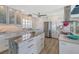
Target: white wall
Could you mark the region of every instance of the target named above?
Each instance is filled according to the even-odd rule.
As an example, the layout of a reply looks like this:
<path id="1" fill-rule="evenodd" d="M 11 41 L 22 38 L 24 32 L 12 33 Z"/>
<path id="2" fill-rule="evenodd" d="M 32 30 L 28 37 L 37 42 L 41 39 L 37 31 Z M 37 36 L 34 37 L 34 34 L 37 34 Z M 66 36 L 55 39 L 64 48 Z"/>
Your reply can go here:
<path id="1" fill-rule="evenodd" d="M 45 17 L 36 17 L 38 18 L 33 18 L 32 22 L 33 26 L 32 25 L 33 29 L 40 29 L 42 32 L 44 29 L 44 22 L 47 21 L 51 21 L 47 19 L 49 18 Z"/>
<path id="2" fill-rule="evenodd" d="M 55 22 L 59 21 L 63 21 L 64 19 L 64 8 L 62 8 L 52 14 L 51 18 L 50 16 L 51 21 L 55 21 Z"/>

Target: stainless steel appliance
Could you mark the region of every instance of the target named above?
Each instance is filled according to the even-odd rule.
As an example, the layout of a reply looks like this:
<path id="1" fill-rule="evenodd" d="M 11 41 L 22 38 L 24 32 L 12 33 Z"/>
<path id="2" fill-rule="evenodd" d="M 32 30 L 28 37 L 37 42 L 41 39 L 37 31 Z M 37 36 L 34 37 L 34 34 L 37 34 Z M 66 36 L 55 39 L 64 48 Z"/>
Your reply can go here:
<path id="1" fill-rule="evenodd" d="M 45 37 L 52 37 L 52 22 L 44 22 L 44 27 Z"/>

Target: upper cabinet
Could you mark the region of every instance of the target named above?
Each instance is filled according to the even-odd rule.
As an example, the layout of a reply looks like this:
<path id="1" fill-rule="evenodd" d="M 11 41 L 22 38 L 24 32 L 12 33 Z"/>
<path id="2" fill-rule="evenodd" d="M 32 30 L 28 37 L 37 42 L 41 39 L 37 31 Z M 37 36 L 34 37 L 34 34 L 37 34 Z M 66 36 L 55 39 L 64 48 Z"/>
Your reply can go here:
<path id="1" fill-rule="evenodd" d="M 22 16 L 21 12 L 16 10 L 12 8 L 8 8 L 10 7 L 0 5 L 0 24 L 12 24 L 21 25 L 22 21 L 20 20 L 22 20 Z"/>
<path id="2" fill-rule="evenodd" d="M 0 24 L 11 24 L 20 25 L 24 24 L 26 26 L 24 27 L 31 28 L 32 26 L 32 17 L 30 15 L 22 14 L 22 12 L 18 10 L 11 8 L 10 8 L 7 6 L 1 6 L 0 4 Z"/>
<path id="3" fill-rule="evenodd" d="M 22 21 L 22 15 L 20 11 L 16 11 L 16 15 L 15 13 L 16 17 L 16 24 L 21 25 Z"/>
<path id="4" fill-rule="evenodd" d="M 6 7 L 4 6 L 0 6 L 0 23 L 6 24 L 4 23 L 6 23 Z"/>
<path id="5" fill-rule="evenodd" d="M 9 24 L 15 24 L 15 10 L 13 9 L 8 9 L 9 13 Z"/>

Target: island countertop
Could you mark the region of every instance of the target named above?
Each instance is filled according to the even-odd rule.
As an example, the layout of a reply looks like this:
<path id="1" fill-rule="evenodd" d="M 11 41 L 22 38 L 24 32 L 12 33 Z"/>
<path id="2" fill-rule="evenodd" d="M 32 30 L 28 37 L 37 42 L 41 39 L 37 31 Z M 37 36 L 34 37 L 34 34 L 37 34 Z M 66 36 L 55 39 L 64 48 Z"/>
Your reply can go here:
<path id="1" fill-rule="evenodd" d="M 59 39 L 59 41 L 62 41 L 71 43 L 75 44 L 79 44 L 79 40 L 73 40 L 66 37 L 66 35 L 60 34 Z"/>
<path id="2" fill-rule="evenodd" d="M 26 34 L 27 36 L 27 37 L 24 41 L 22 36 L 21 38 L 20 36 L 20 38 L 15 40 L 17 42 L 15 43 L 20 43 L 33 38 L 36 37 L 41 34 L 45 32 L 37 32 L 33 33 L 31 32 Z"/>
<path id="3" fill-rule="evenodd" d="M 13 38 L 19 36 L 25 35 L 30 33 L 31 34 L 30 38 L 34 37 L 44 32 L 35 32 L 31 30 L 21 30 L 23 31 L 11 32 L 5 32 L 1 34 L 0 33 L 0 37 L 1 41 L 3 39 L 8 39 Z"/>
<path id="4" fill-rule="evenodd" d="M 11 32 L 4 32 L 0 34 L 0 39 L 7 39 L 15 37 L 24 35 L 25 34 L 29 32 L 24 30 L 23 31 Z"/>

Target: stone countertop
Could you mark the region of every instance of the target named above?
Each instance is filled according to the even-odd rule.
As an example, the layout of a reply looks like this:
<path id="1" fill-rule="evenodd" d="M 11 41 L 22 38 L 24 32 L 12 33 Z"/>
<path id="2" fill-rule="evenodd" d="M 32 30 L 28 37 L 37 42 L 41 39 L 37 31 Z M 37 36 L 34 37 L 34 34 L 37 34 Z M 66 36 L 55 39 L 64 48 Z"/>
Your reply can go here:
<path id="1" fill-rule="evenodd" d="M 60 34 L 59 39 L 59 41 L 62 41 L 71 43 L 75 44 L 79 44 L 79 40 L 73 40 L 66 37 L 66 35 Z"/>
<path id="2" fill-rule="evenodd" d="M 11 32 L 4 32 L 0 34 L 0 39 L 8 39 L 13 38 L 19 36 L 25 35 L 27 33 L 32 32 L 27 30 L 21 30 L 23 31 Z"/>
<path id="3" fill-rule="evenodd" d="M 28 35 L 28 38 L 27 39 L 23 40 L 23 38 L 21 37 L 19 39 L 15 40 L 16 41 L 16 43 L 20 43 L 22 42 L 33 38 L 45 32 L 36 32 L 35 34 L 34 32 L 31 32 L 27 34 Z M 29 35 L 28 35 L 29 34 Z"/>
<path id="4" fill-rule="evenodd" d="M 20 36 L 24 35 L 30 34 L 30 36 L 29 38 L 32 38 L 36 36 L 42 34 L 40 33 L 45 33 L 43 32 L 34 32 L 26 31 L 23 31 L 19 32 L 12 32 L 4 33 L 0 35 L 0 40 L 7 39 L 7 40 L 13 38 L 20 37 L 18 36 L 22 37 Z"/>

